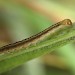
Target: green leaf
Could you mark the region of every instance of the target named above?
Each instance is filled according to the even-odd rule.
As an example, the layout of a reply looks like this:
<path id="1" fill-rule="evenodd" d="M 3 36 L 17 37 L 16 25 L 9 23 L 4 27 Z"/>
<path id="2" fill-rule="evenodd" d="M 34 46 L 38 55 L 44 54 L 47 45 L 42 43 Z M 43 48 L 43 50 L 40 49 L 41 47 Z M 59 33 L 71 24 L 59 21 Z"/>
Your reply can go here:
<path id="1" fill-rule="evenodd" d="M 46 38 L 46 39 L 42 41 L 37 43 L 36 45 L 32 45 L 25 49 L 17 50 L 11 53 L 7 53 L 3 54 L 1 52 L 0 57 L 0 73 L 10 70 L 22 64 L 23 64 L 23 63 L 35 58 L 46 54 L 51 52 L 57 48 L 61 47 L 69 43 L 71 43 L 75 41 L 75 26 L 73 23 L 73 26 L 67 27 L 65 27 L 55 32 L 51 35 Z"/>

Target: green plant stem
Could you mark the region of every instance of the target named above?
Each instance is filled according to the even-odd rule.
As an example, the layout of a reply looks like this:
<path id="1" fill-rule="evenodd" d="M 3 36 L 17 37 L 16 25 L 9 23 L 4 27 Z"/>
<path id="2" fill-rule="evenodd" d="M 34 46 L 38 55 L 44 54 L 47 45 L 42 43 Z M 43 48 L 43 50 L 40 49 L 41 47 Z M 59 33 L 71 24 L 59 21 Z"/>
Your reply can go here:
<path id="1" fill-rule="evenodd" d="M 67 43 L 71 43 L 75 41 L 75 36 L 73 37 L 71 37 L 69 38 L 55 43 L 50 46 L 42 47 L 44 48 L 34 50 L 20 55 L 7 59 L 0 61 L 0 73 L 8 70 L 16 67 L 22 64 L 27 61 L 40 56 L 43 55 L 44 55 L 51 52 L 55 49 L 63 46 L 64 45 L 69 44 Z"/>
<path id="2" fill-rule="evenodd" d="M 20 65 L 23 64 L 23 63 L 35 58 L 46 54 L 51 52 L 57 48 L 61 47 L 69 43 L 71 43 L 75 41 L 75 25 L 73 24 L 74 25 L 70 28 L 67 28 L 60 31 L 60 30 L 56 32 L 54 32 L 56 33 L 52 35 L 51 40 L 49 37 L 48 39 L 38 43 L 34 46 L 30 46 L 29 48 L 20 50 L 15 52 L 15 51 L 12 53 L 7 54 L 3 55 L 0 55 L 0 73 L 7 71 Z M 61 33 L 63 32 L 64 32 L 62 36 Z M 55 37 L 54 36 L 57 36 L 57 38 Z M 53 37 L 53 40 L 52 38 Z"/>

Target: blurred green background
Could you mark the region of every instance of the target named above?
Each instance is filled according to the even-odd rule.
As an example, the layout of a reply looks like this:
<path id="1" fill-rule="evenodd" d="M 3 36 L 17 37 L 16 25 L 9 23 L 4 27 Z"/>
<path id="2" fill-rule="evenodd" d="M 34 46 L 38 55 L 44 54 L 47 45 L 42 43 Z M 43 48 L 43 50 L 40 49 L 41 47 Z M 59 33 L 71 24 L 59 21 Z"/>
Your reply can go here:
<path id="1" fill-rule="evenodd" d="M 6 45 L 6 44 L 20 40 L 24 39 L 41 31 L 51 25 L 66 18 L 68 18 L 72 20 L 74 23 L 75 15 L 75 0 L 0 0 L 0 46 Z M 14 69 L 9 71 L 2 74 L 0 75 L 75 75 L 75 52 L 74 47 L 75 49 L 75 43 L 71 44 L 69 44 L 56 50 L 53 52 L 44 56 L 37 58 L 26 63 Z"/>

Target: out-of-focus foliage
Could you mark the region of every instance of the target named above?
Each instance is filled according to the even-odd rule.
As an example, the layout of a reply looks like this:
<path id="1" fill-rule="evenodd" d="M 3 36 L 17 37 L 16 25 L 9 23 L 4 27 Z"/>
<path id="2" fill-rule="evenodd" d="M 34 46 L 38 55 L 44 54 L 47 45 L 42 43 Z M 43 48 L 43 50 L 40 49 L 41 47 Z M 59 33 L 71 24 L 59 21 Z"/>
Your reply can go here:
<path id="1" fill-rule="evenodd" d="M 5 39 L 5 45 L 7 41 L 7 43 L 23 39 L 37 33 L 38 32 L 44 29 L 54 23 L 61 20 L 66 18 L 70 18 L 74 23 L 75 19 L 74 21 L 75 17 L 75 11 L 74 9 L 75 5 L 75 1 L 73 0 L 68 0 L 70 1 L 66 0 L 0 0 L 0 10 L 1 14 L 0 16 L 2 17 L 0 17 L 2 21 L 0 22 L 3 22 L 3 26 L 2 24 L 4 31 L 0 30 L 0 34 L 3 34 L 1 35 L 0 36 L 4 35 L 3 36 L 5 37 L 6 35 L 6 38 L 2 38 L 1 41 L 4 41 Z M 54 51 L 53 56 L 52 58 L 51 55 L 52 54 L 47 55 L 44 57 L 43 57 L 37 61 L 38 60 L 32 61 L 29 62 L 31 63 L 26 64 L 22 67 L 12 70 L 6 73 L 3 74 L 8 75 L 12 75 L 10 74 L 19 75 L 23 75 L 21 74 L 26 75 L 70 75 L 74 74 L 75 75 L 75 55 L 74 46 L 75 44 L 73 43 L 74 44 L 67 45 L 58 49 L 59 50 Z M 40 64 L 41 66 L 41 67 L 39 66 Z M 42 60 L 42 64 L 41 62 Z M 42 68 L 42 72 L 41 70 Z M 50 58 L 52 59 L 49 59 Z"/>

